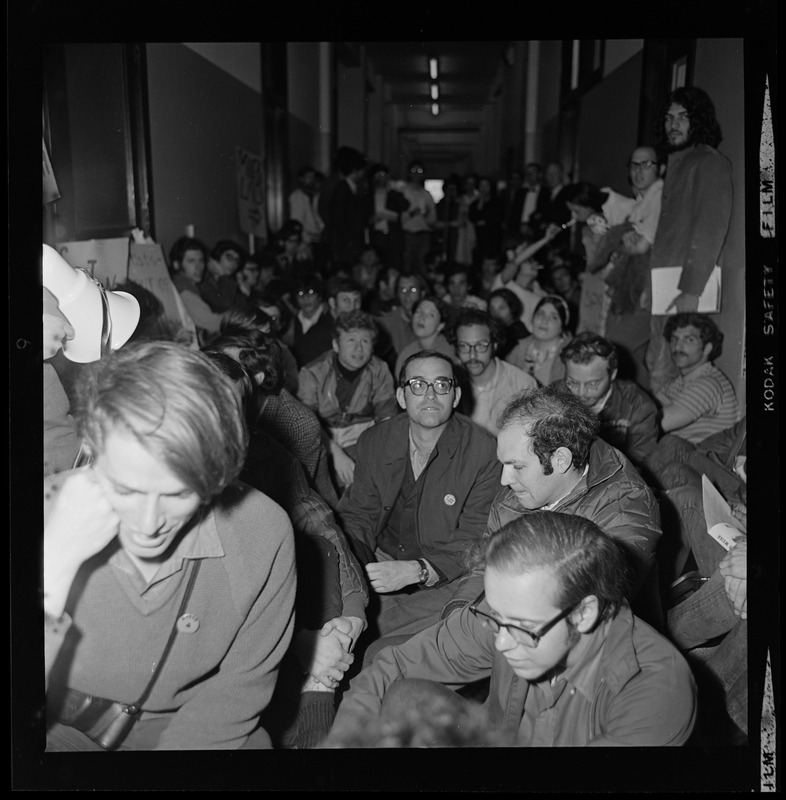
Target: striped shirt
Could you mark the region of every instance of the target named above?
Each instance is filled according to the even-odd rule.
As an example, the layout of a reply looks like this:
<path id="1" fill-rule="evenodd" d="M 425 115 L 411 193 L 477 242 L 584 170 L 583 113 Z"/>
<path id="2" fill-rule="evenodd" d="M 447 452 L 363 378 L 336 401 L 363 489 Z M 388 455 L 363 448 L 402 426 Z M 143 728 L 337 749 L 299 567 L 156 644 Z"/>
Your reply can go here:
<path id="1" fill-rule="evenodd" d="M 657 397 L 664 406 L 676 405 L 688 411 L 693 421 L 673 433 L 693 443 L 698 443 L 711 434 L 717 433 L 734 425 L 738 417 L 738 408 L 734 390 L 728 378 L 711 363 L 707 362 L 686 376 L 679 376 L 669 381 L 657 393 Z"/>

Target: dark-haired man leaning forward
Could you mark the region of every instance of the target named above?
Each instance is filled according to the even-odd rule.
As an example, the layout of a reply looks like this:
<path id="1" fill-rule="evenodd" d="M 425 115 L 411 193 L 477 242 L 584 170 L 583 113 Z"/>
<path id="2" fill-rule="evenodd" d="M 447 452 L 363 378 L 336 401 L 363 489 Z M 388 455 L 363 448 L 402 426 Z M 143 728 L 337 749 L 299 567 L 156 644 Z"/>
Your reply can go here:
<path id="1" fill-rule="evenodd" d="M 696 686 L 687 662 L 667 639 L 632 614 L 627 602 L 626 565 L 622 547 L 590 521 L 574 514 L 539 512 L 514 519 L 486 541 L 484 582 L 473 603 L 399 645 L 384 649 L 356 679 L 342 702 L 325 746 L 344 747 L 362 731 L 372 739 L 376 730 L 391 730 L 425 713 L 440 698 L 444 716 L 453 720 L 457 740 L 472 701 L 461 697 L 453 688 L 490 677 L 490 692 L 483 707 L 489 728 L 511 746 L 530 747 L 627 746 L 679 746 L 688 742 L 696 720 Z"/>
<path id="2" fill-rule="evenodd" d="M 509 521 L 537 510 L 571 513 L 589 519 L 622 544 L 633 571 L 628 594 L 635 614 L 660 630 L 663 625 L 655 552 L 661 533 L 659 508 L 655 496 L 635 468 L 622 453 L 598 437 L 599 422 L 591 410 L 569 392 L 553 384 L 515 397 L 500 414 L 497 456 L 502 465 L 502 488 L 492 504 L 481 548 L 489 536 Z M 443 616 L 471 601 L 482 589 L 482 548 L 476 562 L 443 612 Z"/>

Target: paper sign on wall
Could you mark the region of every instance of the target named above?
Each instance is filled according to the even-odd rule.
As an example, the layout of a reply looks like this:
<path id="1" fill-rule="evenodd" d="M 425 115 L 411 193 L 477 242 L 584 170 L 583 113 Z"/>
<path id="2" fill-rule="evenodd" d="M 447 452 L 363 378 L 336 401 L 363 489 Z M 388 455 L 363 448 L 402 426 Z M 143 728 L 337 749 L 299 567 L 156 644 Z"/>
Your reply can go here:
<path id="1" fill-rule="evenodd" d="M 267 238 L 267 231 L 265 207 L 265 189 L 262 162 L 260 157 L 237 146 L 236 151 L 236 180 L 240 229 L 245 233 L 262 238 Z"/>

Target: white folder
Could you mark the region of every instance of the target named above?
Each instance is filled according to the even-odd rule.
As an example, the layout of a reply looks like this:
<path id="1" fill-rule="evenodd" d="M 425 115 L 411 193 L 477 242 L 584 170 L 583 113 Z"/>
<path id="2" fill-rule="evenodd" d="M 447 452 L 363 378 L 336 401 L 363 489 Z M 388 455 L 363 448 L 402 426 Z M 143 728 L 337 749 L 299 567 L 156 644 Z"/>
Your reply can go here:
<path id="1" fill-rule="evenodd" d="M 678 286 L 683 267 L 679 266 L 654 268 L 651 270 L 652 288 L 652 314 L 660 315 L 677 313 L 675 307 L 666 312 L 667 307 L 680 293 Z M 703 313 L 716 313 L 720 312 L 721 294 L 721 268 L 716 264 L 699 299 L 698 312 Z"/>

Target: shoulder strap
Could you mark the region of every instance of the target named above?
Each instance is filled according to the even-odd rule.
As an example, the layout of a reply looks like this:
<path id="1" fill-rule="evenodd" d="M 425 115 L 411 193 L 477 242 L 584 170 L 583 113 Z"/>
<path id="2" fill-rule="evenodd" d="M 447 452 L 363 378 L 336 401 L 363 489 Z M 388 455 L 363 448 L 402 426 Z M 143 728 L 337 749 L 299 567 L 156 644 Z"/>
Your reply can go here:
<path id="1" fill-rule="evenodd" d="M 185 610 L 193 589 L 199 569 L 203 559 L 195 559 L 190 562 L 190 572 L 185 591 L 183 596 L 173 625 L 163 652 L 147 685 L 138 699 L 132 706 L 138 710 L 148 697 L 155 683 L 168 656 L 177 633 L 177 622 L 183 614 Z"/>

